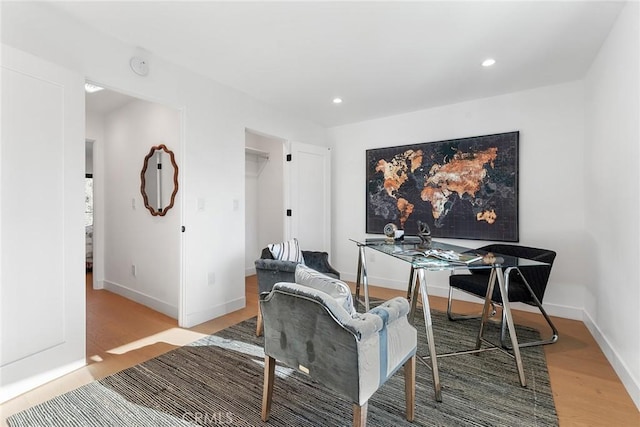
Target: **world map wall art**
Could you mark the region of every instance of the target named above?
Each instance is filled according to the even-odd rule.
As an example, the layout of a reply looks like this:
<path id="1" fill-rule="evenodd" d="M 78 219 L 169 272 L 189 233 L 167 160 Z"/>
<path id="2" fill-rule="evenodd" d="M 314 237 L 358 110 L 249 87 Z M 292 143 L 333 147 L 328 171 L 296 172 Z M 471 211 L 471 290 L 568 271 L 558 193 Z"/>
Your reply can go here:
<path id="1" fill-rule="evenodd" d="M 518 216 L 518 155 L 519 131 L 498 134 L 366 150 L 366 232 L 370 234 L 381 234 L 386 224 L 393 223 L 407 235 L 417 235 L 417 221 L 426 222 L 430 227 L 432 237 L 515 242 L 519 241 Z"/>

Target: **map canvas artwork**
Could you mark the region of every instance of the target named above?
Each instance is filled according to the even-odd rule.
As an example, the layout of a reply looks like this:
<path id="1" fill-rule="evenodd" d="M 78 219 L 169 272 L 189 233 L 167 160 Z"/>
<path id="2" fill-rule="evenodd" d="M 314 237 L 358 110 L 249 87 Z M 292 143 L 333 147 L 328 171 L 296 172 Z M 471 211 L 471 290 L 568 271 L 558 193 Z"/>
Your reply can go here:
<path id="1" fill-rule="evenodd" d="M 407 235 L 417 235 L 417 221 L 426 222 L 430 227 L 432 237 L 515 242 L 519 241 L 518 218 L 518 155 L 519 131 L 498 134 L 366 150 L 366 232 L 370 234 L 381 234 L 386 223 L 393 223 Z"/>

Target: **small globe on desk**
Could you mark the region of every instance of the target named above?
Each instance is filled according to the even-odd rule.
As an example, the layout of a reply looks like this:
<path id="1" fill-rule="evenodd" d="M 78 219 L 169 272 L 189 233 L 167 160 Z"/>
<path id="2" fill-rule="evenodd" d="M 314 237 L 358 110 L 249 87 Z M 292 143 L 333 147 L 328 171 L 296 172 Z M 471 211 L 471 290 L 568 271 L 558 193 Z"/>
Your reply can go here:
<path id="1" fill-rule="evenodd" d="M 398 229 L 396 225 L 392 223 L 387 223 L 389 224 L 386 224 L 383 230 L 384 235 L 386 236 L 386 240 L 389 242 L 393 242 L 395 239 L 396 232 Z"/>

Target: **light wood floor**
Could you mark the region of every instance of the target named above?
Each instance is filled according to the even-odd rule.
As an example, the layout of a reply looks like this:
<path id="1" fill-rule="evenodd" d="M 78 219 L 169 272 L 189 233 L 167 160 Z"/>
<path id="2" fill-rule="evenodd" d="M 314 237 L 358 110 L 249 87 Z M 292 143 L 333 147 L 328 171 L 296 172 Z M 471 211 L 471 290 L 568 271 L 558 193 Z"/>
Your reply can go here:
<path id="1" fill-rule="evenodd" d="M 177 321 L 105 290 L 96 291 L 87 286 L 87 366 L 18 397 L 0 406 L 2 425 L 6 426 L 5 417 L 87 383 L 124 369 L 256 315 L 257 301 L 257 285 L 255 276 L 249 276 L 246 281 L 247 308 L 243 309 L 189 329 L 178 328 Z M 582 322 L 564 319 L 553 318 L 560 332 L 560 339 L 556 344 L 545 346 L 545 351 L 555 403 L 561 426 L 640 426 L 640 414 L 610 365 Z M 542 329 L 545 325 L 540 316 L 531 313 L 514 311 L 514 318 L 517 323 Z M 393 296 L 404 295 L 402 291 L 379 288 L 371 286 L 371 296 L 387 299 Z M 431 308 L 442 311 L 446 309 L 446 299 L 431 297 Z M 467 311 L 477 311 L 479 306 L 465 303 L 455 307 Z"/>

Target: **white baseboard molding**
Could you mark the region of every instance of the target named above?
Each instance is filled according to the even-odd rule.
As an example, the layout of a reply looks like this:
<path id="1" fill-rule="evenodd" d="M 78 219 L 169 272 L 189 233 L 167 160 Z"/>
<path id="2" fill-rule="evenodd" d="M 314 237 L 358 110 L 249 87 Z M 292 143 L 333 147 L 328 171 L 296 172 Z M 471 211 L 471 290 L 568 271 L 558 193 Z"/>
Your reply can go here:
<path id="1" fill-rule="evenodd" d="M 569 319 L 583 321 L 583 308 L 566 306 L 550 303 L 544 303 L 544 308 L 550 316 L 554 316 Z M 376 286 L 406 291 L 408 286 L 408 282 L 388 279 L 379 277 L 369 277 L 369 284 L 375 283 Z M 439 297 L 448 298 L 449 287 L 439 284 L 428 284 L 428 291 L 429 295 Z M 481 303 L 481 300 L 461 291 L 454 291 L 454 298 L 458 300 Z M 526 304 L 514 303 L 512 309 L 531 312 L 538 312 L 537 307 L 533 307 Z M 357 278 L 352 274 L 344 274 L 343 280 L 355 282 Z"/>
<path id="2" fill-rule="evenodd" d="M 245 277 L 246 277 L 257 274 L 256 273 L 256 271 L 255 267 L 250 267 L 252 268 L 246 268 L 245 271 Z"/>
<path id="3" fill-rule="evenodd" d="M 105 280 L 103 284 L 104 288 L 105 289 L 153 309 L 175 319 L 178 319 L 178 307 L 167 303 L 151 296 L 116 283 L 110 282 Z"/>
<path id="4" fill-rule="evenodd" d="M 370 285 L 375 286 L 401 290 L 406 290 L 408 283 L 407 281 L 392 280 L 390 279 L 372 276 L 368 276 L 368 281 Z M 356 282 L 356 275 L 351 273 L 341 273 L 341 280 L 344 281 Z"/>
<path id="5" fill-rule="evenodd" d="M 185 324 L 181 324 L 180 327 L 189 328 L 232 312 L 244 308 L 246 305 L 246 297 L 241 297 L 219 305 L 213 306 L 195 313 L 189 313 L 185 316 Z"/>
<path id="6" fill-rule="evenodd" d="M 582 320 L 593 337 L 618 376 L 638 409 L 640 411 L 640 384 L 634 378 L 627 364 L 621 359 L 619 355 L 611 345 L 609 341 L 587 312 L 583 311 L 584 316 Z"/>
<path id="7" fill-rule="evenodd" d="M 77 361 L 43 373 L 25 379 L 8 385 L 4 385 L 0 390 L 0 404 L 5 402 L 56 379 L 86 366 L 86 359 L 82 359 Z"/>

